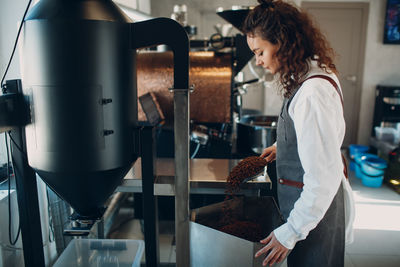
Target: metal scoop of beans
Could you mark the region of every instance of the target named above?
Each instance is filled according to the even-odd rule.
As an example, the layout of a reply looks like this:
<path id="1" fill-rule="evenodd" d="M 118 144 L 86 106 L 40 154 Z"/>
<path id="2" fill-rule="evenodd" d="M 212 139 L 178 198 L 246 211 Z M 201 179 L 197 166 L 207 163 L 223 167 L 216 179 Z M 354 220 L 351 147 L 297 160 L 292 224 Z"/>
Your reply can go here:
<path id="1" fill-rule="evenodd" d="M 227 179 L 228 182 L 233 186 L 250 181 L 258 177 L 262 174 L 266 172 L 266 167 L 267 163 L 265 159 L 257 156 L 252 156 L 244 159 L 239 162 L 231 171 Z"/>
<path id="2" fill-rule="evenodd" d="M 243 179 L 242 183 L 245 183 L 253 180 L 261 176 L 263 176 L 263 178 L 266 174 L 267 168 L 265 167 L 264 166 L 263 170 L 256 174 L 250 177 L 248 177 L 244 179 Z"/>

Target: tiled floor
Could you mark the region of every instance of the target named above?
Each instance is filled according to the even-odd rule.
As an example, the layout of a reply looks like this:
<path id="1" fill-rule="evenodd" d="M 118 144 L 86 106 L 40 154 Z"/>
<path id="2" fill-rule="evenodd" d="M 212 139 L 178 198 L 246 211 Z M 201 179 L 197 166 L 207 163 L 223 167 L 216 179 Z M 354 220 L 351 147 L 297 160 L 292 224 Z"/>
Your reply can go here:
<path id="1" fill-rule="evenodd" d="M 384 185 L 379 188 L 370 188 L 363 186 L 360 179 L 354 177 L 354 173 L 350 171 L 350 180 L 354 193 L 356 204 L 356 216 L 354 225 L 355 231 L 355 238 L 354 242 L 346 247 L 345 264 L 346 267 L 373 267 L 377 266 L 388 267 L 400 267 L 400 194 L 398 194 Z M 173 224 L 170 222 L 160 222 L 160 259 L 162 263 L 175 263 L 175 246 L 173 246 Z M 122 238 L 143 239 L 143 235 L 141 231 L 140 221 L 136 220 L 130 220 L 120 226 L 118 231 L 114 232 L 111 238 Z M 282 263 L 282 267 L 286 267 L 286 263 Z"/>

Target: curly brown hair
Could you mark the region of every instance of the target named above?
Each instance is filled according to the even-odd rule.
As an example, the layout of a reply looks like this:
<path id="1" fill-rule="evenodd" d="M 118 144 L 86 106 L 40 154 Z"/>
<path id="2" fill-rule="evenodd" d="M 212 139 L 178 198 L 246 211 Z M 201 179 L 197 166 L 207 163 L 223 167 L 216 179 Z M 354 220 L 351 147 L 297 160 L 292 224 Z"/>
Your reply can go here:
<path id="1" fill-rule="evenodd" d="M 335 54 L 325 37 L 314 23 L 306 12 L 300 10 L 292 4 L 278 0 L 257 0 L 260 4 L 250 11 L 242 26 L 242 30 L 246 35 L 253 36 L 257 36 L 278 46 L 278 50 L 275 56 L 280 64 L 277 71 L 280 75 L 280 81 L 283 87 L 285 97 L 290 97 L 304 79 L 310 68 L 308 60 L 316 60 L 319 67 L 328 73 L 338 73 L 333 60 Z"/>

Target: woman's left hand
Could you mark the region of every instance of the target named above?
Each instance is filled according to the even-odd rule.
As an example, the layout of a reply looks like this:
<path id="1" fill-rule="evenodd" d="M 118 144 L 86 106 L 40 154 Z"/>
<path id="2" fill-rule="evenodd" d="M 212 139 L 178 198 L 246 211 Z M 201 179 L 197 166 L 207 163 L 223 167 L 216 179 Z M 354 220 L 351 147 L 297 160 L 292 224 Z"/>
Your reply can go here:
<path id="1" fill-rule="evenodd" d="M 273 232 L 271 232 L 269 236 L 266 238 L 260 241 L 260 243 L 265 244 L 267 244 L 255 254 L 255 257 L 257 257 L 270 251 L 270 252 L 266 258 L 263 262 L 263 266 L 265 266 L 269 264 L 270 266 L 276 263 L 280 262 L 284 260 L 289 250 L 289 249 L 283 246 L 276 238 Z"/>

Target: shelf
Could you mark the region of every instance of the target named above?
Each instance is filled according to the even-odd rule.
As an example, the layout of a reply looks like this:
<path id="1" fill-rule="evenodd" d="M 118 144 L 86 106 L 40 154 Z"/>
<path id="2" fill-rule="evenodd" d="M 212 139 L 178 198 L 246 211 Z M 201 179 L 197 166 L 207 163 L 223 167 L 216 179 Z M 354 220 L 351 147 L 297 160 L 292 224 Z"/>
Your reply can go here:
<path id="1" fill-rule="evenodd" d="M 226 180 L 230 171 L 239 161 L 230 159 L 190 159 L 190 194 L 225 194 L 227 184 Z M 154 184 L 154 194 L 162 196 L 174 196 L 175 192 L 174 179 L 175 179 L 174 166 L 174 158 L 157 158 L 156 165 L 156 176 Z M 116 190 L 120 192 L 131 192 L 138 193 L 142 192 L 141 169 L 141 159 L 139 158 L 125 177 L 122 183 Z M 241 192 L 246 195 L 257 195 L 260 189 L 271 189 L 271 181 L 268 175 L 264 177 L 260 177 L 252 181 L 246 183 L 241 186 Z"/>

